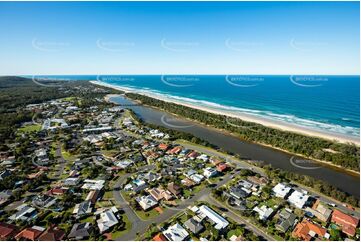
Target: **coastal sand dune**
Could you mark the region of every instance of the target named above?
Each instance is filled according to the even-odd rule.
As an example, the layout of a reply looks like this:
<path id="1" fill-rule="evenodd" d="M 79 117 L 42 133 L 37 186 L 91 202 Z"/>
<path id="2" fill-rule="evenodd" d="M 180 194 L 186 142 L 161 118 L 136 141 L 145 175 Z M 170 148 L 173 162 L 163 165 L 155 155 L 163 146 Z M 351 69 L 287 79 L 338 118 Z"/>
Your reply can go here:
<path id="1" fill-rule="evenodd" d="M 256 123 L 269 127 L 282 130 L 298 133 L 305 135 L 311 136 L 318 137 L 330 140 L 335 140 L 339 142 L 346 143 L 353 143 L 359 145 L 361 141 L 357 138 L 353 138 L 339 134 L 335 134 L 331 133 L 323 132 L 305 127 L 303 127 L 280 121 L 271 120 L 264 118 L 252 116 L 251 115 L 233 112 L 230 110 L 221 110 L 214 108 L 210 106 L 197 105 L 184 100 L 175 99 L 171 97 L 148 91 L 142 90 L 138 90 L 131 88 L 112 85 L 103 82 L 95 81 L 89 81 L 94 84 L 111 88 L 125 92 L 129 92 L 141 94 L 147 96 L 161 100 L 167 102 L 171 102 L 176 104 L 185 106 L 196 109 L 201 110 L 212 113 L 223 115 L 234 118 L 238 118 L 245 121 Z"/>

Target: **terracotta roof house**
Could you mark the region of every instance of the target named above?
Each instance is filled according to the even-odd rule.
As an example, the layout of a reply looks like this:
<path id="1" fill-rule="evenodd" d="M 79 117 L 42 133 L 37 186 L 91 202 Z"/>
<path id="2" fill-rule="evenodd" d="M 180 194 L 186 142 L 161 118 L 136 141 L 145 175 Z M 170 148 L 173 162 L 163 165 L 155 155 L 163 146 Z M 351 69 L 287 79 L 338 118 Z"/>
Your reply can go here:
<path id="1" fill-rule="evenodd" d="M 65 236 L 65 232 L 62 230 L 61 230 L 54 226 L 50 226 L 45 232 L 41 234 L 38 238 L 39 241 L 62 241 Z"/>
<path id="2" fill-rule="evenodd" d="M 15 235 L 19 232 L 19 228 L 16 226 L 11 224 L 3 223 L 5 222 L 0 222 L 0 240 L 9 240 L 13 239 Z"/>
<path id="3" fill-rule="evenodd" d="M 167 150 L 169 146 L 167 144 L 161 143 L 163 144 L 159 144 L 158 148 L 164 151 L 166 151 Z"/>
<path id="4" fill-rule="evenodd" d="M 223 163 L 219 163 L 216 167 L 216 168 L 218 172 L 222 172 L 226 171 L 229 167 L 228 168 L 227 164 Z"/>
<path id="5" fill-rule="evenodd" d="M 176 196 L 180 195 L 181 191 L 181 188 L 173 182 L 172 182 L 168 184 L 167 189 L 175 196 Z"/>
<path id="6" fill-rule="evenodd" d="M 47 192 L 47 195 L 57 196 L 59 195 L 63 195 L 66 191 L 67 190 L 62 188 L 56 187 L 54 188 L 53 188 Z"/>
<path id="7" fill-rule="evenodd" d="M 195 152 L 197 151 L 193 151 L 187 155 L 187 158 L 194 159 L 199 156 L 199 153 Z"/>
<path id="8" fill-rule="evenodd" d="M 18 240 L 28 240 L 33 241 L 37 240 L 40 235 L 42 234 L 45 229 L 45 228 L 37 226 L 33 226 L 33 227 L 24 229 L 15 236 L 15 239 Z"/>
<path id="9" fill-rule="evenodd" d="M 333 212 L 331 219 L 331 221 L 341 226 L 344 233 L 351 236 L 354 236 L 356 232 L 356 229 L 359 223 L 359 219 L 344 213 L 340 211 L 335 209 Z"/>
<path id="10" fill-rule="evenodd" d="M 177 146 L 171 149 L 172 150 L 167 151 L 167 154 L 178 154 L 182 151 L 182 147 L 181 146 Z"/>
<path id="11" fill-rule="evenodd" d="M 315 240 L 320 240 L 324 238 L 328 239 L 329 238 L 329 234 L 328 234 L 326 229 L 318 225 L 313 223 L 310 221 L 306 219 L 305 218 L 302 222 L 298 223 L 292 233 L 292 236 L 306 241 Z"/>
<path id="12" fill-rule="evenodd" d="M 161 233 L 160 233 L 156 235 L 155 235 L 152 240 L 155 241 L 168 241 L 165 236 Z"/>

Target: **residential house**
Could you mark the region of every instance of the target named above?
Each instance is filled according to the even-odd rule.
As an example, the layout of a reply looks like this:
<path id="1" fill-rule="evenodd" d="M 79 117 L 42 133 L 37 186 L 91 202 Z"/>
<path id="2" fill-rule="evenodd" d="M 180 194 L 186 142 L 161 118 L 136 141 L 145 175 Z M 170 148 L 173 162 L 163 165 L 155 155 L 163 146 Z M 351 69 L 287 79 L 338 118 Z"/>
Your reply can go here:
<path id="1" fill-rule="evenodd" d="M 196 186 L 196 183 L 190 179 L 188 178 L 183 179 L 181 180 L 181 184 L 189 188 L 194 186 L 195 184 Z"/>
<path id="2" fill-rule="evenodd" d="M 155 241 L 168 241 L 166 237 L 161 233 L 158 233 L 158 234 L 154 236 L 152 240 Z"/>
<path id="3" fill-rule="evenodd" d="M 148 185 L 147 184 L 144 180 L 137 179 L 133 179 L 131 183 L 127 184 L 124 188 L 124 190 L 128 191 L 141 192 L 139 191 L 146 189 Z"/>
<path id="4" fill-rule="evenodd" d="M 118 220 L 115 215 L 116 211 L 117 212 L 119 211 L 114 207 L 112 207 L 112 208 L 105 211 L 100 214 L 100 219 L 97 220 L 97 224 L 100 231 L 100 233 L 105 233 L 103 232 L 107 231 L 115 225 L 118 224 Z"/>
<path id="5" fill-rule="evenodd" d="M 88 222 L 84 223 L 78 223 L 74 224 L 70 232 L 67 237 L 68 239 L 79 240 L 83 240 L 89 238 L 92 228 L 91 224 Z"/>
<path id="6" fill-rule="evenodd" d="M 9 217 L 10 220 L 15 221 L 20 220 L 25 221 L 29 221 L 34 219 L 37 217 L 37 213 L 35 208 L 32 207 L 27 205 L 28 204 L 23 204 L 16 208 L 17 212 Z"/>
<path id="7" fill-rule="evenodd" d="M 289 195 L 291 191 L 291 187 L 288 186 L 282 183 L 278 183 L 272 190 L 274 193 L 276 197 L 285 198 Z"/>
<path id="8" fill-rule="evenodd" d="M 45 231 L 45 228 L 38 226 L 32 226 L 34 227 L 24 229 L 15 236 L 15 239 L 18 240 L 25 241 L 25 240 L 29 241 L 33 241 L 37 240 L 40 235 Z"/>
<path id="9" fill-rule="evenodd" d="M 310 198 L 305 192 L 295 191 L 288 197 L 288 201 L 295 206 L 300 209 L 301 209 L 306 205 L 308 204 Z"/>
<path id="10" fill-rule="evenodd" d="M 0 239 L 1 241 L 8 240 L 13 240 L 14 236 L 19 233 L 19 227 L 15 225 L 10 224 L 2 222 L 0 222 Z"/>
<path id="11" fill-rule="evenodd" d="M 183 241 L 188 239 L 189 233 L 179 224 L 177 223 L 173 225 L 168 227 L 169 228 L 164 231 L 163 230 L 163 234 L 168 240 L 173 241 Z"/>
<path id="12" fill-rule="evenodd" d="M 165 151 L 170 147 L 166 144 L 164 143 L 160 143 L 162 144 L 159 144 L 158 148 L 161 150 Z"/>
<path id="13" fill-rule="evenodd" d="M 80 182 L 80 178 L 68 178 L 64 180 L 63 185 L 67 187 L 68 186 L 77 186 Z"/>
<path id="14" fill-rule="evenodd" d="M 199 155 L 200 154 L 195 151 L 193 151 L 189 153 L 185 156 L 188 158 L 192 160 L 196 159 Z"/>
<path id="15" fill-rule="evenodd" d="M 199 174 L 193 174 L 193 175 L 189 177 L 189 178 L 197 184 L 201 183 L 204 178 L 204 176 Z"/>
<path id="16" fill-rule="evenodd" d="M 162 199 L 164 199 L 168 201 L 169 200 L 173 198 L 171 193 L 168 191 L 161 188 L 154 188 L 147 191 L 149 192 L 149 193 L 155 200 L 160 201 Z"/>
<path id="17" fill-rule="evenodd" d="M 218 173 L 219 172 L 215 169 L 211 167 L 208 167 L 203 170 L 203 174 L 206 178 L 210 178 L 216 176 Z"/>
<path id="18" fill-rule="evenodd" d="M 64 194 L 67 190 L 67 189 L 59 187 L 56 187 L 51 189 L 45 194 L 52 196 L 60 196 Z"/>
<path id="19" fill-rule="evenodd" d="M 152 197 L 154 196 L 149 195 L 145 196 L 137 197 L 136 200 L 140 206 L 141 206 L 144 211 L 146 211 L 154 207 L 159 204 L 158 203 L 157 200 Z"/>
<path id="20" fill-rule="evenodd" d="M 167 154 L 171 154 L 174 155 L 178 154 L 182 151 L 182 147 L 181 146 L 177 146 L 167 151 Z"/>
<path id="21" fill-rule="evenodd" d="M 254 184 L 261 186 L 267 185 L 269 181 L 268 180 L 268 179 L 264 177 L 251 176 L 247 178 L 248 181 Z"/>
<path id="22" fill-rule="evenodd" d="M 104 186 L 105 180 L 95 180 L 87 179 L 83 181 L 85 182 L 84 183 L 82 187 L 81 187 L 82 189 L 95 190 L 101 190 Z"/>
<path id="23" fill-rule="evenodd" d="M 264 205 L 260 207 L 257 206 L 252 210 L 258 213 L 259 215 L 259 219 L 261 220 L 265 220 L 263 221 L 267 220 L 273 215 L 274 211 L 272 208 L 269 208 L 265 205 Z"/>
<path id="24" fill-rule="evenodd" d="M 204 229 L 204 226 L 199 222 L 192 218 L 191 218 L 187 220 L 184 224 L 185 227 L 194 234 L 198 234 L 200 232 Z"/>
<path id="25" fill-rule="evenodd" d="M 296 219 L 296 215 L 290 211 L 286 210 L 288 209 L 284 209 L 278 214 L 279 216 L 279 218 L 275 226 L 280 231 L 284 233 L 286 233 L 290 227 L 291 228 L 294 224 Z"/>
<path id="26" fill-rule="evenodd" d="M 89 201 L 93 204 L 95 204 L 96 203 L 98 199 L 100 194 L 100 190 L 91 190 L 88 194 L 85 200 L 88 201 Z"/>
<path id="27" fill-rule="evenodd" d="M 167 187 L 168 191 L 170 191 L 173 195 L 177 197 L 178 196 L 179 196 L 181 192 L 181 188 L 173 182 L 169 183 Z"/>
<path id="28" fill-rule="evenodd" d="M 53 197 L 43 194 L 38 194 L 40 195 L 36 195 L 33 199 L 33 204 L 37 206 L 38 207 L 44 208 L 48 208 L 55 204 L 57 199 Z"/>
<path id="29" fill-rule="evenodd" d="M 214 227 L 218 230 L 220 230 L 226 228 L 229 224 L 229 222 L 224 218 L 207 206 L 203 205 L 199 207 L 199 211 L 214 223 L 215 225 Z"/>
<path id="30" fill-rule="evenodd" d="M 75 207 L 72 213 L 78 217 L 89 214 L 92 212 L 92 205 L 91 201 L 87 200 L 75 205 Z"/>
<path id="31" fill-rule="evenodd" d="M 65 232 L 57 227 L 52 225 L 44 232 L 39 236 L 37 240 L 42 241 L 59 241 L 63 240 L 65 236 Z"/>
<path id="32" fill-rule="evenodd" d="M 230 187 L 229 191 L 231 196 L 238 199 L 243 199 L 247 197 L 251 194 L 251 191 L 248 190 L 240 186 L 233 186 L 231 187 Z"/>
<path id="33" fill-rule="evenodd" d="M 307 241 L 314 240 L 320 240 L 327 239 L 331 236 L 327 233 L 327 230 L 319 225 L 314 223 L 307 219 L 304 219 L 302 222 L 298 223 L 292 233 L 292 237 Z"/>
<path id="34" fill-rule="evenodd" d="M 328 208 L 319 201 L 321 200 L 316 200 L 312 207 L 307 207 L 306 206 L 305 211 L 310 213 L 315 216 L 320 220 L 324 222 L 328 222 L 331 216 L 332 212 L 332 210 Z"/>
<path id="35" fill-rule="evenodd" d="M 229 166 L 225 163 L 221 162 L 223 163 L 220 163 L 217 165 L 216 166 L 217 171 L 220 172 L 224 172 L 228 170 L 229 168 Z"/>
<path id="36" fill-rule="evenodd" d="M 354 236 L 356 232 L 356 229 L 359 223 L 359 219 L 352 216 L 344 213 L 339 210 L 335 209 L 332 214 L 331 221 L 341 226 L 344 233 L 350 236 Z"/>

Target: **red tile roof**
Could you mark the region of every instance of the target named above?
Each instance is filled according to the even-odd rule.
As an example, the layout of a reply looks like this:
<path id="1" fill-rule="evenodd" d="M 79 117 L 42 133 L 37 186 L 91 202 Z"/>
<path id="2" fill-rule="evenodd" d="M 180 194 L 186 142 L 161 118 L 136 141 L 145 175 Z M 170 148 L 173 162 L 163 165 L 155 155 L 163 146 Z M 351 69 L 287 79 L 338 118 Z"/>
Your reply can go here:
<path id="1" fill-rule="evenodd" d="M 0 223 L 0 237 L 2 240 L 6 240 L 11 239 L 18 233 L 18 227 L 14 225 L 1 222 Z"/>
<path id="2" fill-rule="evenodd" d="M 354 236 L 355 232 L 355 228 L 356 228 L 359 222 L 359 219 L 344 213 L 336 209 L 335 209 L 332 214 L 332 216 L 331 221 L 341 226 L 342 226 L 342 231 L 347 234 L 353 236 Z"/>
<path id="3" fill-rule="evenodd" d="M 64 231 L 59 229 L 56 227 L 50 226 L 45 232 L 39 236 L 38 240 L 41 241 L 58 241 L 63 240 L 64 236 L 65 238 L 65 233 Z"/>
<path id="4" fill-rule="evenodd" d="M 221 163 L 216 166 L 217 170 L 217 171 L 222 172 L 228 169 L 228 168 L 227 164 L 223 163 Z"/>
<path id="5" fill-rule="evenodd" d="M 313 231 L 319 238 L 323 238 L 327 231 L 325 228 L 323 228 L 320 226 L 311 222 L 306 219 L 305 218 L 302 222 L 298 223 L 292 233 L 292 236 L 304 240 L 309 241 L 314 237 L 310 235 L 310 232 Z"/>
<path id="6" fill-rule="evenodd" d="M 167 240 L 165 236 L 162 234 L 161 233 L 157 234 L 156 236 L 154 236 L 152 240 L 155 241 L 167 241 Z"/>
<path id="7" fill-rule="evenodd" d="M 159 145 L 158 148 L 162 150 L 167 150 L 168 149 L 168 145 L 163 143 Z"/>
<path id="8" fill-rule="evenodd" d="M 37 239 L 40 235 L 43 232 L 33 228 L 27 228 L 25 229 L 24 229 L 14 237 L 16 238 L 14 239 L 19 240 L 29 240 L 33 241 Z"/>

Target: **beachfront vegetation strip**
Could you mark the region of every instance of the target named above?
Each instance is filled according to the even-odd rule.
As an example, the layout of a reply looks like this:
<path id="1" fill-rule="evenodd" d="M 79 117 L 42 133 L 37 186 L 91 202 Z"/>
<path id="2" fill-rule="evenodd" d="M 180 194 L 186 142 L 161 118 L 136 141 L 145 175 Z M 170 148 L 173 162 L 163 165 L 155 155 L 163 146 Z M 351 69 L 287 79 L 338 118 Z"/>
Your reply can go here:
<path id="1" fill-rule="evenodd" d="M 235 118 L 228 118 L 223 115 L 219 115 L 164 101 L 138 94 L 132 93 L 127 93 L 126 96 L 132 99 L 140 101 L 144 104 L 162 109 L 171 113 L 175 114 L 221 129 L 223 129 L 235 134 L 241 138 L 248 141 L 256 142 L 272 146 L 293 153 L 320 160 L 327 161 L 345 168 L 359 171 L 360 152 L 360 148 L 353 144 L 347 144 L 335 142 L 316 137 L 312 137 L 267 127 L 259 124 L 248 122 Z"/>

